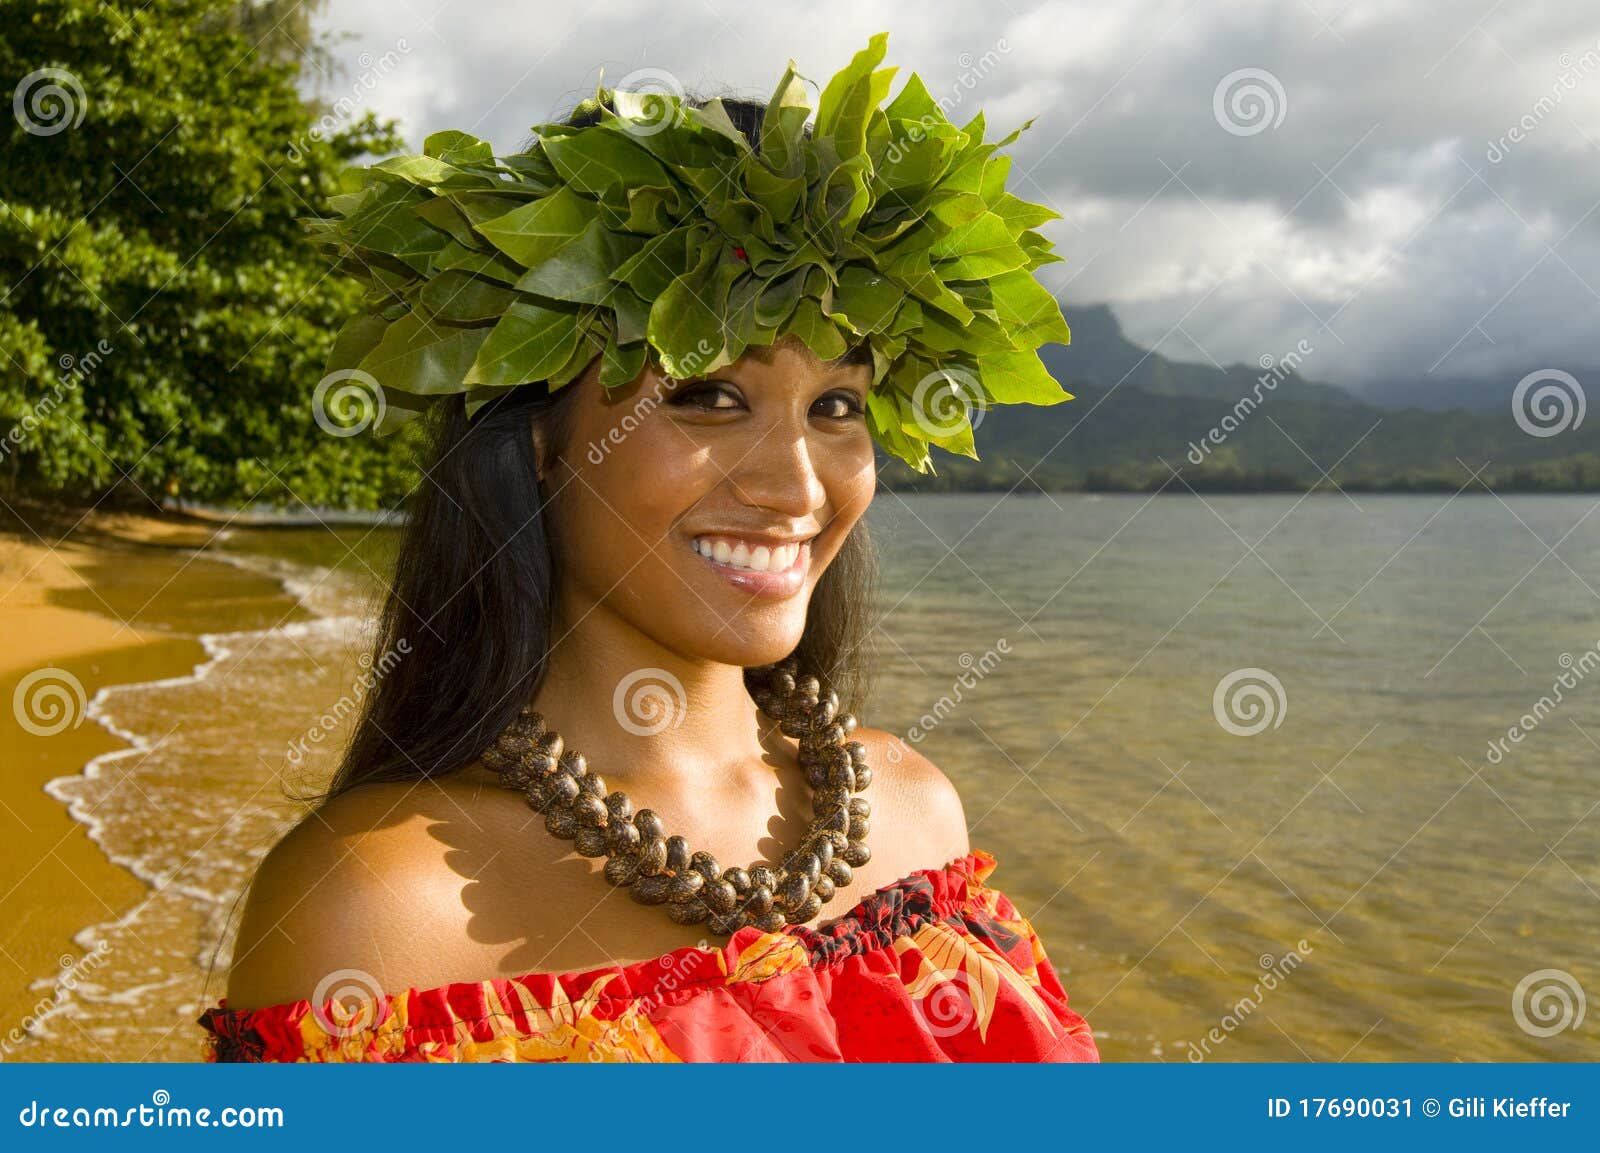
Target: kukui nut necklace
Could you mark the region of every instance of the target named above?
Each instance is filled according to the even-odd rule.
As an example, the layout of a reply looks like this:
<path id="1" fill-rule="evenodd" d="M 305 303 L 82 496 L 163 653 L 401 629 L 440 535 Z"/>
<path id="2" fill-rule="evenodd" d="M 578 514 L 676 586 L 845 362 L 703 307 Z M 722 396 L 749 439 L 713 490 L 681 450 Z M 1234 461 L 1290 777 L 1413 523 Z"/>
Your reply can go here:
<path id="1" fill-rule="evenodd" d="M 852 877 L 852 869 L 868 862 L 869 802 L 861 795 L 873 778 L 861 742 L 847 739 L 857 725 L 853 715 L 839 712 L 838 696 L 814 675 L 800 676 L 793 657 L 776 664 L 745 670 L 745 685 L 763 714 L 778 722 L 781 733 L 799 741 L 799 761 L 813 790 L 813 818 L 807 834 L 775 870 L 767 865 L 721 869 L 712 853 L 691 850 L 683 836 L 667 836 L 662 818 L 650 809 L 635 810 L 624 792 L 607 792 L 603 778 L 590 769 L 583 754 L 569 748 L 529 704 L 481 758 L 505 787 L 520 791 L 554 836 L 572 840 L 582 856 L 607 857 L 603 875 L 642 905 L 664 905 L 671 920 L 684 926 L 704 921 L 713 932 L 727 935 L 748 924 L 768 932 L 810 920 Z"/>

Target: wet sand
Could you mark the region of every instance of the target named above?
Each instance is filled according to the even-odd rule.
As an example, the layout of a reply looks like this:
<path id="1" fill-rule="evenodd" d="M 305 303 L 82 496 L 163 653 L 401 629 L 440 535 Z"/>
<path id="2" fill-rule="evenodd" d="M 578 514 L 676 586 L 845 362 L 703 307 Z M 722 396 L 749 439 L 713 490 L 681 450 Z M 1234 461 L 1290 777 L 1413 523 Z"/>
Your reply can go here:
<path id="1" fill-rule="evenodd" d="M 208 654 L 181 619 L 209 599 L 233 599 L 244 584 L 252 593 L 278 595 L 287 609 L 294 603 L 267 579 L 194 555 L 218 532 L 216 527 L 173 518 L 23 507 L 6 514 L 0 529 L 0 696 L 9 705 L 0 711 L 0 819 L 6 851 L 0 858 L 0 1060 L 41 1060 L 28 1034 L 40 1016 L 59 1023 L 60 984 L 86 977 L 98 959 L 74 938 L 86 925 L 116 919 L 147 896 L 148 884 L 112 860 L 94 838 L 93 812 L 81 821 L 45 787 L 52 780 L 81 772 L 91 760 L 132 746 L 93 717 L 93 701 L 108 686 L 158 681 L 189 674 Z M 93 1037 L 68 1030 L 64 1047 L 50 1056 L 99 1061 L 112 1056 Z M 138 1059 L 139 1054 L 117 1053 L 117 1059 Z"/>

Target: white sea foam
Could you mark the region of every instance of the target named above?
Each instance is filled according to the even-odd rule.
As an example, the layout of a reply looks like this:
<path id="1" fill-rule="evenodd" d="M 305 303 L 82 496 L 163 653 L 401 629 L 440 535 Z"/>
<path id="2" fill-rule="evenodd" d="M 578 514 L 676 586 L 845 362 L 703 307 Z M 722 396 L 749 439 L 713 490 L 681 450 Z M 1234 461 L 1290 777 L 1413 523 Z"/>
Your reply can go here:
<path id="1" fill-rule="evenodd" d="M 231 916 L 256 862 L 302 810 L 282 792 L 316 787 L 349 732 L 338 732 L 314 760 L 296 767 L 287 760 L 288 745 L 351 685 L 367 635 L 370 584 L 361 575 L 264 556 L 206 551 L 204 557 L 272 577 L 308 616 L 263 629 L 197 634 L 206 657 L 185 675 L 100 689 L 86 713 L 128 746 L 95 757 L 78 773 L 53 779 L 45 785 L 111 860 L 148 884 L 150 891 L 129 910 L 114 909 L 73 936 L 84 956 L 67 969 L 32 982 L 38 996 L 25 1041 L 7 1056 L 15 1060 L 196 1059 L 200 1035 L 195 1019 L 222 991 L 206 974 L 224 969 Z"/>

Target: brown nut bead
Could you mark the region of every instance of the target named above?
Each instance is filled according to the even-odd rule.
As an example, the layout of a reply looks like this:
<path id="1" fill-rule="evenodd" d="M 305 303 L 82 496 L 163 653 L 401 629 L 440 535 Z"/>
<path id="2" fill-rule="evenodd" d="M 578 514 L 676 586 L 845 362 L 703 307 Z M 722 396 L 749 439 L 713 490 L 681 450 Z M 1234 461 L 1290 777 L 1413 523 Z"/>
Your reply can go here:
<path id="1" fill-rule="evenodd" d="M 608 814 L 602 799 L 591 794 L 581 794 L 571 805 L 574 816 L 583 824 L 591 827 L 600 828 L 607 824 Z"/>
<path id="2" fill-rule="evenodd" d="M 566 808 L 553 808 L 545 813 L 545 826 L 548 832 L 559 838 L 570 840 L 576 836 L 580 827 L 576 819 L 570 810 Z"/>
<path id="3" fill-rule="evenodd" d="M 835 894 L 835 884 L 830 876 L 824 875 L 817 880 L 812 892 L 822 903 L 830 900 Z"/>
<path id="4" fill-rule="evenodd" d="M 631 852 L 640 846 L 640 836 L 638 830 L 630 821 L 617 819 L 613 813 L 606 828 L 610 851 L 617 853 Z"/>
<path id="5" fill-rule="evenodd" d="M 822 906 L 822 899 L 813 893 L 798 907 L 788 914 L 789 923 L 801 924 L 816 916 Z"/>
<path id="6" fill-rule="evenodd" d="M 810 853 L 819 861 L 819 875 L 824 874 L 834 858 L 835 848 L 833 841 L 827 836 L 816 838 L 811 842 Z"/>
<path id="7" fill-rule="evenodd" d="M 664 841 L 667 835 L 664 823 L 661 817 L 651 809 L 639 809 L 633 816 L 633 822 L 638 829 L 642 837 L 646 839 L 660 839 Z"/>
<path id="8" fill-rule="evenodd" d="M 852 842 L 841 854 L 842 859 L 848 864 L 854 867 L 859 867 L 866 864 L 871 859 L 871 850 L 865 843 L 857 842 Z"/>
<path id="9" fill-rule="evenodd" d="M 578 797 L 580 789 L 577 782 L 569 776 L 561 775 L 550 780 L 546 785 L 552 804 L 563 806 L 568 805 Z"/>
<path id="10" fill-rule="evenodd" d="M 677 924 L 686 925 L 698 923 L 705 920 L 709 915 L 709 911 L 703 903 L 697 898 L 689 901 L 667 905 L 668 917 Z"/>
<path id="11" fill-rule="evenodd" d="M 668 902 L 671 878 L 663 876 L 652 876 L 650 877 L 640 877 L 633 881 L 629 889 L 629 896 L 638 903 L 646 905 L 656 905 Z"/>
<path id="12" fill-rule="evenodd" d="M 737 906 L 738 896 L 731 884 L 720 878 L 706 882 L 699 897 L 712 912 L 722 914 L 731 913 Z"/>
<path id="13" fill-rule="evenodd" d="M 721 880 L 721 868 L 715 857 L 711 853 L 703 851 L 696 851 L 691 856 L 688 867 L 699 872 L 705 877 L 708 882 Z"/>
<path id="14" fill-rule="evenodd" d="M 631 822 L 634 815 L 631 801 L 625 793 L 618 791 L 613 791 L 605 796 L 604 800 L 610 816 L 619 822 Z"/>
<path id="15" fill-rule="evenodd" d="M 722 876 L 735 890 L 741 896 L 748 894 L 752 887 L 751 877 L 747 870 L 738 866 L 732 866 L 723 871 Z"/>
<path id="16" fill-rule="evenodd" d="M 667 863 L 667 868 L 674 872 L 680 872 L 688 868 L 691 857 L 691 851 L 686 840 L 682 836 L 674 835 L 665 839 L 668 852 Z"/>
<path id="17" fill-rule="evenodd" d="M 637 859 L 625 854 L 609 857 L 604 867 L 604 875 L 611 884 L 620 886 L 633 884 L 640 876 Z"/>
<path id="18" fill-rule="evenodd" d="M 707 927 L 711 932 L 721 935 L 731 935 L 748 923 L 748 919 L 742 914 L 737 911 L 729 914 L 720 914 L 712 913 L 707 919 Z"/>
<path id="19" fill-rule="evenodd" d="M 850 865 L 841 858 L 837 858 L 828 866 L 827 875 L 835 884 L 837 888 L 843 888 L 849 885 L 853 878 L 853 871 Z"/>
<path id="20" fill-rule="evenodd" d="M 751 923 L 764 932 L 778 932 L 787 924 L 787 919 L 783 913 L 776 910 L 772 910 L 753 919 Z"/>
<path id="21" fill-rule="evenodd" d="M 588 857 L 598 857 L 606 855 L 608 851 L 608 839 L 606 830 L 590 827 L 580 828 L 574 839 L 574 848 L 582 855 Z"/>
<path id="22" fill-rule="evenodd" d="M 766 865 L 756 865 L 748 869 L 752 888 L 763 887 L 771 890 L 776 888 L 778 878 L 774 870 Z"/>
<path id="23" fill-rule="evenodd" d="M 653 875 L 666 871 L 668 853 L 665 838 L 656 837 L 642 842 L 637 851 L 640 862 L 640 872 L 646 875 Z"/>
<path id="24" fill-rule="evenodd" d="M 687 901 L 698 896 L 706 883 L 702 874 L 692 871 L 685 871 L 668 878 L 669 884 L 669 899 L 675 902 Z"/>
<path id="25" fill-rule="evenodd" d="M 811 885 L 804 873 L 791 873 L 780 885 L 775 894 L 775 899 L 778 905 L 785 910 L 795 909 L 804 901 L 811 891 Z"/>
<path id="26" fill-rule="evenodd" d="M 774 898 L 771 890 L 765 886 L 756 886 L 751 891 L 749 895 L 743 899 L 741 905 L 744 910 L 753 917 L 759 917 L 771 911 L 774 906 Z"/>

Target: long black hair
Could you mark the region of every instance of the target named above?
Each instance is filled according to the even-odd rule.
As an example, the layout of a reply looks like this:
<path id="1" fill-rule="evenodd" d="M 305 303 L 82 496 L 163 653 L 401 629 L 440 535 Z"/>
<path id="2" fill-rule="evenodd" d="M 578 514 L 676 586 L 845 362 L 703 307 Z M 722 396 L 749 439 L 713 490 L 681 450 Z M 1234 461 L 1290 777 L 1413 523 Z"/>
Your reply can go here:
<path id="1" fill-rule="evenodd" d="M 364 696 L 353 736 L 322 800 L 366 782 L 411 780 L 448 774 L 474 762 L 537 691 L 549 661 L 557 570 L 546 515 L 547 492 L 539 480 L 534 445 L 535 428 L 548 454 L 558 457 L 567 446 L 575 384 L 551 389 L 542 381 L 512 389 L 468 418 L 460 395 L 438 400 L 424 420 L 420 481 L 410 495 L 392 580 L 378 618 L 374 654 L 404 653 Z M 794 651 L 803 668 L 825 678 L 839 695 L 842 710 L 860 712 L 871 684 L 871 599 L 876 577 L 875 561 L 864 519 L 856 524 L 813 591 L 801 640 Z M 736 127 L 758 147 L 764 104 L 725 96 L 722 103 Z M 595 122 L 593 110 L 565 121 L 577 127 Z M 847 354 L 846 363 L 870 356 L 863 344 Z M 690 106 L 702 106 L 707 98 L 688 98 Z"/>

